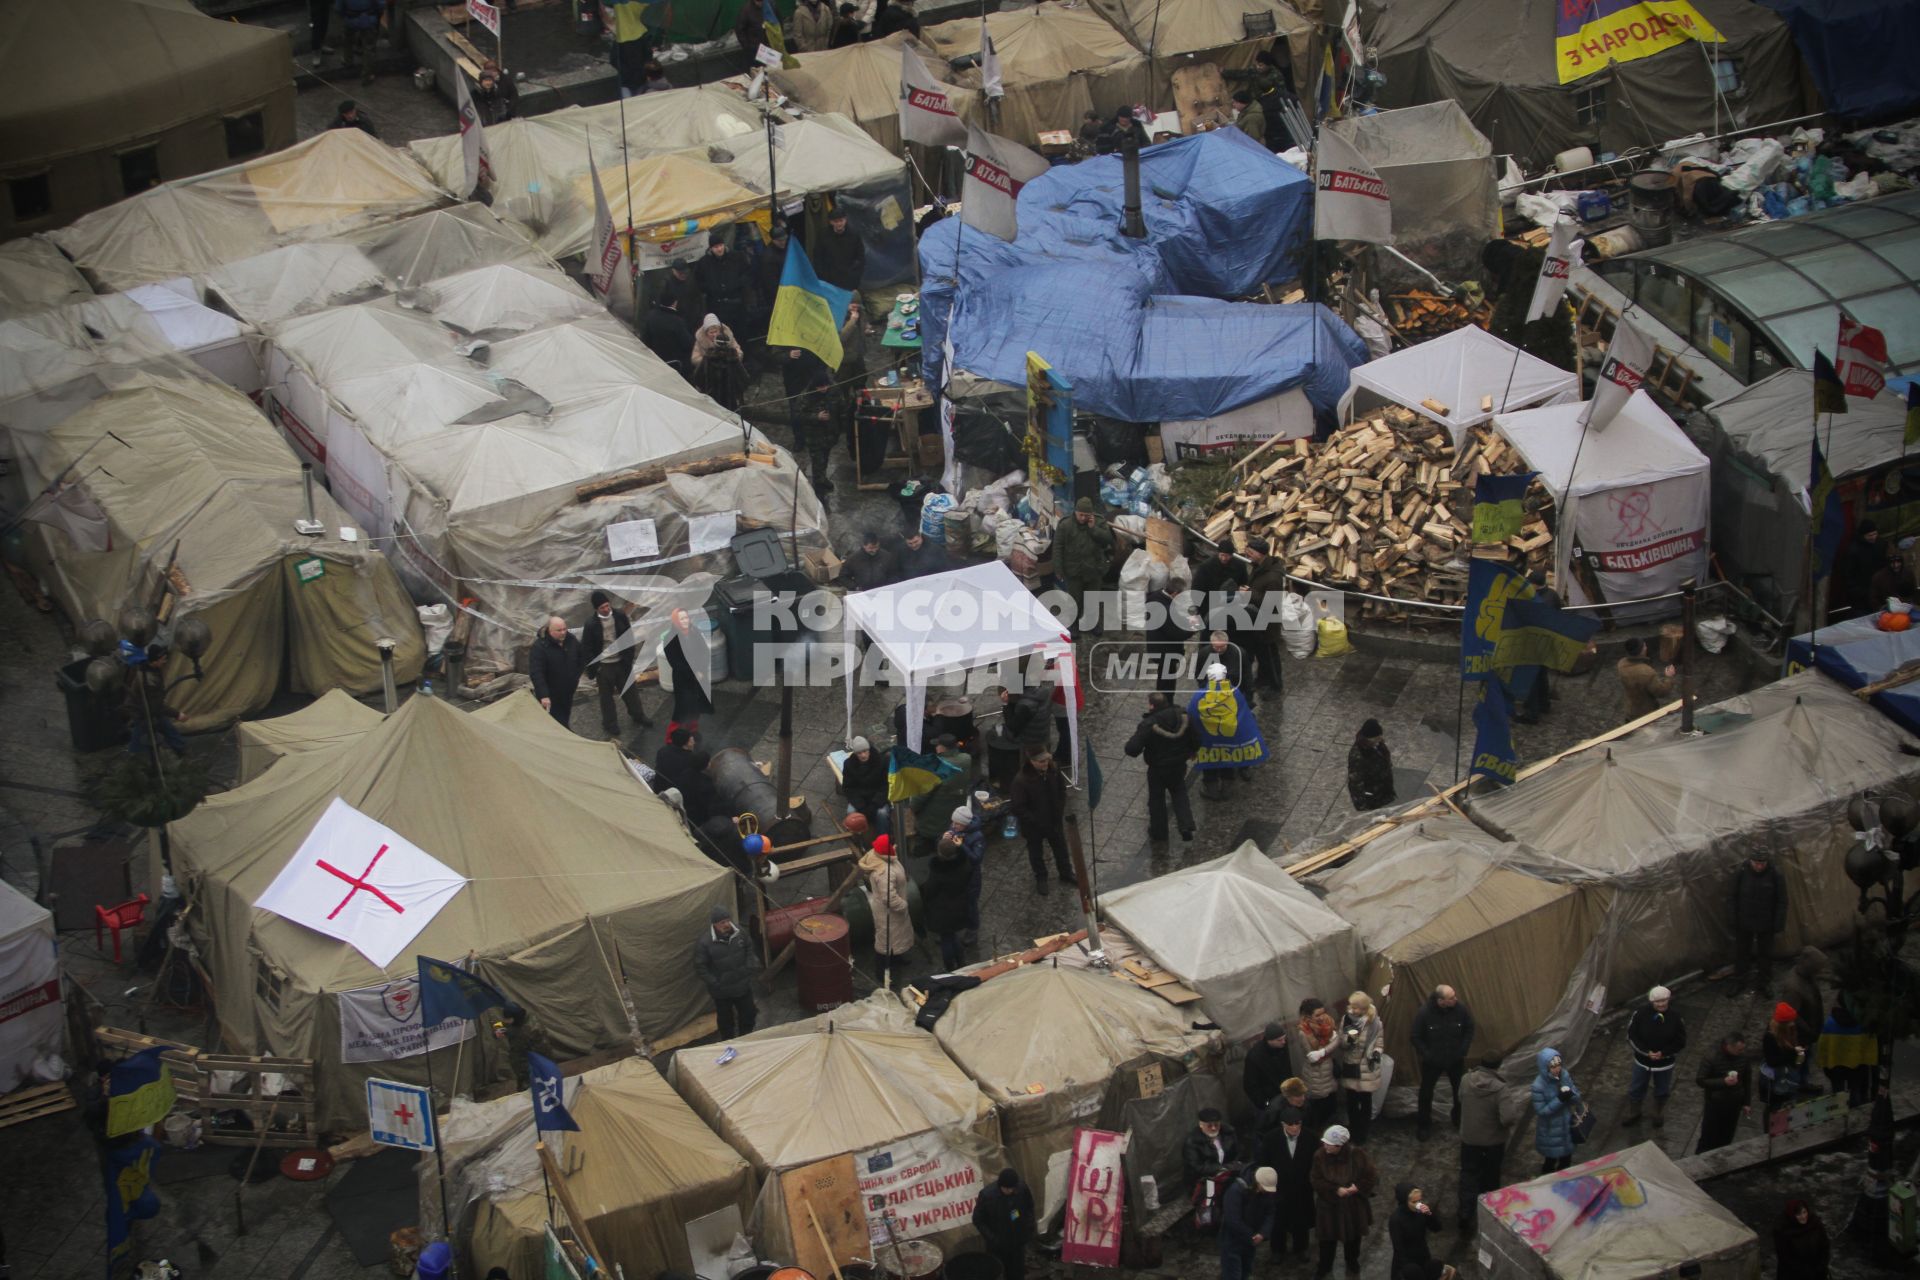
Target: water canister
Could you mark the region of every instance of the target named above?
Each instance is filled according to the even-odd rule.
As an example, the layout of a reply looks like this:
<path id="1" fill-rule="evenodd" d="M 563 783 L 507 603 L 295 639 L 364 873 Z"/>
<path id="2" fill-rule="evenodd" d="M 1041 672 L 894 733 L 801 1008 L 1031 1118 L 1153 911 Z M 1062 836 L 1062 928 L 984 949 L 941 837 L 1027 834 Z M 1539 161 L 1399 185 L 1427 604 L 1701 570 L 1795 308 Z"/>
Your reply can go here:
<path id="1" fill-rule="evenodd" d="M 1580 193 L 1576 201 L 1576 213 L 1580 220 L 1586 222 L 1598 221 L 1609 217 L 1612 212 L 1612 200 L 1605 191 L 1586 191 Z"/>
<path id="2" fill-rule="evenodd" d="M 942 544 L 946 542 L 946 515 L 954 506 L 954 500 L 951 495 L 936 493 L 927 495 L 921 506 L 920 529 L 928 540 Z"/>
<path id="3" fill-rule="evenodd" d="M 1672 175 L 1666 172 L 1649 171 L 1634 175 L 1629 184 L 1629 225 L 1637 232 L 1644 247 L 1655 247 L 1667 244 L 1671 240 L 1673 213 L 1676 191 Z"/>
<path id="4" fill-rule="evenodd" d="M 1558 172 L 1564 174 L 1591 167 L 1595 161 L 1591 148 L 1581 146 L 1562 151 L 1554 156 L 1554 169 Z"/>
<path id="5" fill-rule="evenodd" d="M 848 922 L 840 916 L 829 914 L 813 914 L 802 919 L 793 927 L 798 1002 L 804 1011 L 815 1012 L 826 1011 L 850 1002 L 853 997 L 851 958 L 851 932 Z"/>

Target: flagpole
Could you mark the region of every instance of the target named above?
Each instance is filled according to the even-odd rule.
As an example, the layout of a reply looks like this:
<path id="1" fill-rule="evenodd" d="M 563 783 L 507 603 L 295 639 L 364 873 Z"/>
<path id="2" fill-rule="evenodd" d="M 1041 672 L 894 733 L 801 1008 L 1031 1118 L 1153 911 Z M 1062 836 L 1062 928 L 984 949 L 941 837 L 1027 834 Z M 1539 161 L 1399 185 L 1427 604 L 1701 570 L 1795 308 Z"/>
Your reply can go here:
<path id="1" fill-rule="evenodd" d="M 442 1218 L 443 1237 L 451 1246 L 454 1234 L 447 1195 L 444 1159 L 444 1134 L 438 1121 L 433 1116 L 433 1096 L 434 1088 L 431 1064 L 432 1055 L 431 1038 L 431 1028 L 424 1028 L 426 1049 L 423 1055 L 427 1077 L 429 1120 L 434 1129 L 434 1143 Z M 458 1276 L 457 1259 L 451 1265 L 450 1275 Z M 451 1111 L 451 1094 L 449 1099 Z"/>
<path id="2" fill-rule="evenodd" d="M 633 295 L 633 310 L 632 323 L 637 328 L 641 325 L 642 317 L 639 281 L 638 252 L 632 219 L 632 185 L 627 130 L 624 109 L 626 96 L 623 91 L 618 98 L 622 149 L 623 176 L 627 222 L 627 250 L 631 291 Z"/>

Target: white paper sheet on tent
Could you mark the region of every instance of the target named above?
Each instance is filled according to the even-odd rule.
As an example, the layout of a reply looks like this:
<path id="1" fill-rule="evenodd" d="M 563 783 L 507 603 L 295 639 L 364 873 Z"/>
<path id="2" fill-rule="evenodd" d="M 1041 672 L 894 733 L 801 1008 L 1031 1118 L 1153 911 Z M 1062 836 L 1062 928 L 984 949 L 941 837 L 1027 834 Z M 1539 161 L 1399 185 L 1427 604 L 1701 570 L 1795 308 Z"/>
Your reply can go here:
<path id="1" fill-rule="evenodd" d="M 1495 412 L 1534 405 L 1572 403 L 1580 397 L 1579 377 L 1526 353 L 1470 324 L 1432 341 L 1419 343 L 1353 369 L 1349 391 L 1340 408 L 1343 419 L 1358 416 L 1365 391 L 1381 401 L 1399 404 L 1448 428 L 1457 447 L 1467 429 L 1490 418 Z M 1422 405 L 1428 398 L 1447 406 L 1450 412 L 1442 417 Z M 1483 398 L 1491 396 L 1493 409 L 1481 410 Z"/>
<path id="2" fill-rule="evenodd" d="M 934 678 L 1042 654 L 1054 665 L 1065 696 L 1073 756 L 1078 760 L 1079 738 L 1071 639 L 1059 622 L 1004 564 L 997 561 L 913 579 L 846 597 L 843 605 L 847 648 L 847 736 L 852 737 L 854 689 L 860 673 L 854 638 L 864 632 L 896 671 L 908 679 L 907 723 L 909 750 L 921 751 L 920 730 L 927 686 Z"/>

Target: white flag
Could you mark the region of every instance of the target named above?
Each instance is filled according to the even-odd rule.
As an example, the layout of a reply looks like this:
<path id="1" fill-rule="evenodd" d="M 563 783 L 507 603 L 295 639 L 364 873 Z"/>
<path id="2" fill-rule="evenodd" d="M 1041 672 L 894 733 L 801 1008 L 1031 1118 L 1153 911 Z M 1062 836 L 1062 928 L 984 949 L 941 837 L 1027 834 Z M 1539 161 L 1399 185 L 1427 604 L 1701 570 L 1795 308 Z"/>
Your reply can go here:
<path id="1" fill-rule="evenodd" d="M 463 198 L 472 196 L 482 183 L 491 181 L 490 159 L 482 125 L 463 74 L 456 70 L 456 104 L 464 167 L 464 185 L 459 193 Z"/>
<path id="2" fill-rule="evenodd" d="M 1585 428 L 1597 433 L 1609 426 L 1635 392 L 1641 388 L 1655 349 L 1653 341 L 1622 319 L 1618 323 L 1596 383 L 1596 389 L 1587 411 Z"/>
<path id="3" fill-rule="evenodd" d="M 1316 161 L 1315 238 L 1392 244 L 1391 208 L 1385 184 L 1349 142 L 1327 129 L 1320 131 Z"/>
<path id="4" fill-rule="evenodd" d="M 1005 92 L 999 58 L 983 14 L 981 21 L 981 71 L 983 91 L 989 99 L 1003 98 Z"/>
<path id="5" fill-rule="evenodd" d="M 902 45 L 902 77 L 899 102 L 900 131 L 904 141 L 935 145 L 965 146 L 968 130 L 959 117 L 952 102 L 953 88 L 934 79 L 910 47 Z"/>
<path id="6" fill-rule="evenodd" d="M 1559 306 L 1569 282 L 1573 242 L 1578 232 L 1578 223 L 1564 218 L 1557 221 L 1552 228 L 1545 258 L 1537 278 L 1525 321 L 1529 323 L 1547 316 Z"/>
<path id="7" fill-rule="evenodd" d="M 1047 160 L 1017 144 L 968 126 L 966 162 L 962 193 L 961 220 L 966 225 L 1011 242 L 1017 235 L 1016 207 L 1018 195 L 1025 183 L 1049 170 Z"/>
<path id="8" fill-rule="evenodd" d="M 613 285 L 615 273 L 623 255 L 623 247 L 589 147 L 589 162 L 594 204 L 594 225 L 587 264 L 593 289 L 604 299 Z"/>
<path id="9" fill-rule="evenodd" d="M 395 832 L 335 797 L 294 855 L 253 905 L 352 946 L 384 971 L 467 883 L 466 879 Z"/>

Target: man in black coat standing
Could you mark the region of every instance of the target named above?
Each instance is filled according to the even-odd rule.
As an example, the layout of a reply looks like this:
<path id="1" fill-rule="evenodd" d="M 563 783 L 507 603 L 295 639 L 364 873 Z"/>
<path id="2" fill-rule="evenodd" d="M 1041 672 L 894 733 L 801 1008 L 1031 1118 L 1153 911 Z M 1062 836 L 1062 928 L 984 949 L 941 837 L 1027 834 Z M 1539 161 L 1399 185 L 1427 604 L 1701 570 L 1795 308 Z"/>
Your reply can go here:
<path id="1" fill-rule="evenodd" d="M 1731 900 L 1735 938 L 1734 978 L 1736 983 L 1763 993 L 1770 987 L 1770 968 L 1774 937 L 1786 924 L 1787 896 L 1784 878 L 1771 864 L 1770 854 L 1762 849 L 1754 851 L 1734 873 Z"/>
<path id="2" fill-rule="evenodd" d="M 1148 694 L 1148 708 L 1124 748 L 1129 757 L 1145 757 L 1149 804 L 1148 836 L 1152 840 L 1167 840 L 1169 799 L 1183 842 L 1191 842 L 1195 829 L 1186 782 L 1188 763 L 1196 752 L 1197 736 L 1189 732 L 1189 714 L 1171 705 L 1167 694 L 1159 691 Z"/>
<path id="3" fill-rule="evenodd" d="M 808 255 L 817 277 L 826 283 L 858 294 L 864 267 L 864 246 L 858 235 L 851 230 L 846 210 L 837 207 L 828 214 L 828 231 L 814 237 Z"/>
<path id="4" fill-rule="evenodd" d="M 1006 1168 L 1001 1171 L 994 1183 L 980 1191 L 972 1217 L 972 1224 L 981 1236 L 988 1252 L 1000 1265 L 1003 1280 L 1024 1280 L 1026 1246 L 1035 1236 L 1033 1196 L 1014 1169 Z"/>
<path id="5" fill-rule="evenodd" d="M 724 906 L 716 905 L 710 909 L 710 926 L 708 934 L 696 942 L 694 961 L 696 972 L 714 1002 L 720 1039 L 727 1040 L 752 1032 L 757 1019 L 757 1007 L 752 995 L 752 974 L 754 967 L 754 950 L 750 937 L 734 923 L 731 912 Z"/>
<path id="6" fill-rule="evenodd" d="M 583 630 L 581 648 L 588 675 L 595 680 L 603 729 L 607 736 L 617 738 L 620 733 L 615 701 L 624 704 L 630 718 L 637 726 L 649 726 L 651 722 L 641 705 L 638 687 L 627 682 L 636 661 L 636 646 L 628 645 L 609 656 L 604 656 L 607 650 L 631 632 L 631 622 L 625 611 L 615 609 L 606 593 L 596 590 L 590 595 L 594 613 Z"/>
<path id="7" fill-rule="evenodd" d="M 1038 892 L 1045 893 L 1048 888 L 1048 871 L 1043 856 L 1043 846 L 1051 846 L 1055 868 L 1064 884 L 1077 884 L 1065 842 L 1064 819 L 1067 807 L 1065 779 L 1049 751 L 1041 750 L 1030 753 L 1012 785 L 1011 808 L 1025 837 L 1030 865 Z"/>
<path id="8" fill-rule="evenodd" d="M 1315 1222 L 1315 1204 L 1310 1179 L 1313 1158 L 1320 1145 L 1304 1132 L 1305 1112 L 1279 1100 L 1278 1125 L 1263 1142 L 1260 1161 L 1276 1170 L 1279 1197 L 1272 1238 L 1272 1254 L 1278 1262 L 1287 1253 L 1304 1258 L 1309 1246 L 1309 1234 Z"/>
<path id="9" fill-rule="evenodd" d="M 1282 1083 L 1292 1076 L 1285 1026 L 1276 1021 L 1267 1024 L 1259 1041 L 1249 1049 L 1243 1069 L 1243 1089 L 1256 1112 L 1264 1113 L 1280 1095 Z"/>
<path id="10" fill-rule="evenodd" d="M 567 623 L 558 615 L 551 615 L 529 653 L 529 674 L 534 695 L 558 723 L 565 727 L 570 726 L 571 707 L 583 670 L 580 641 L 569 633 Z"/>
<path id="11" fill-rule="evenodd" d="M 643 323 L 642 338 L 647 348 L 684 378 L 690 376 L 690 358 L 694 338 L 690 323 L 680 311 L 677 295 L 672 292 L 663 292 L 652 304 Z"/>
<path id="12" fill-rule="evenodd" d="M 1442 984 L 1436 987 L 1413 1021 L 1410 1038 L 1419 1064 L 1420 1077 L 1417 1111 L 1417 1137 L 1422 1140 L 1430 1136 L 1432 1102 L 1438 1080 L 1443 1074 L 1450 1083 L 1452 1102 L 1450 1121 L 1455 1128 L 1459 1128 L 1461 1113 L 1461 1086 L 1465 1059 L 1475 1032 L 1475 1023 L 1470 1010 L 1450 986 Z"/>
<path id="13" fill-rule="evenodd" d="M 679 792 L 688 818 L 696 827 L 705 822 L 717 806 L 717 789 L 708 774 L 709 755 L 697 746 L 697 735 L 693 729 L 684 725 L 677 725 L 669 730 L 667 740 L 656 752 L 654 770 L 665 783 Z"/>

